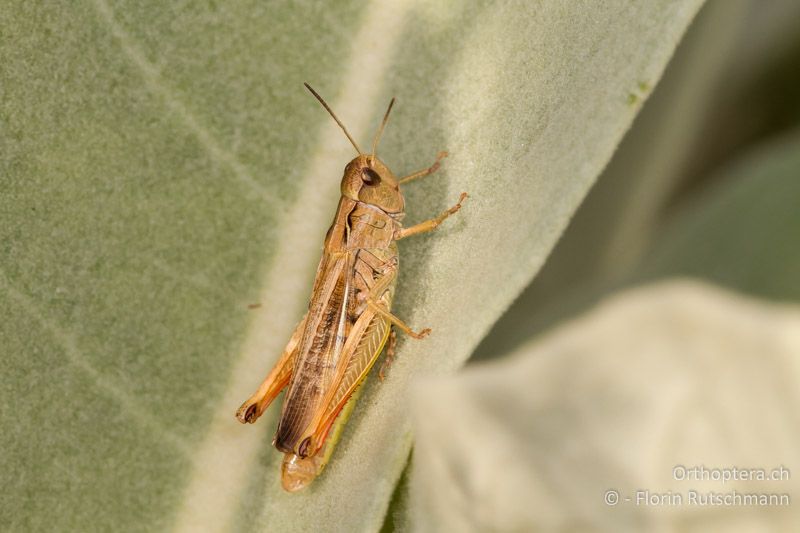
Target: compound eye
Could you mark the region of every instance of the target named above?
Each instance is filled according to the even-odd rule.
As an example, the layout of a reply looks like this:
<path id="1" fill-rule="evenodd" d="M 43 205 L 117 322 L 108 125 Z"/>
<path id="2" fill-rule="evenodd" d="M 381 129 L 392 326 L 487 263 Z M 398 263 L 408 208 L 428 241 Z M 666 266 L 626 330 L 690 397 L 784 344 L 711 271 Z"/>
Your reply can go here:
<path id="1" fill-rule="evenodd" d="M 375 186 L 380 184 L 381 180 L 380 176 L 373 170 L 369 168 L 363 168 L 361 176 L 363 183 L 368 186 Z"/>

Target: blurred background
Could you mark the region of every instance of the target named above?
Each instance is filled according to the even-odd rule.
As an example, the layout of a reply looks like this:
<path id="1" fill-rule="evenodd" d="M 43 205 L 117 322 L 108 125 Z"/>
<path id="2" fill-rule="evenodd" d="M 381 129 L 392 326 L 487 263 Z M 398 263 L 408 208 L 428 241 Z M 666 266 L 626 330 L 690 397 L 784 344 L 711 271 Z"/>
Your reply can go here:
<path id="1" fill-rule="evenodd" d="M 408 497 L 417 511 L 412 523 L 482 530 L 521 530 L 532 524 L 541 529 L 634 531 L 793 531 L 800 521 L 797 509 L 800 387 L 800 76 L 800 8 L 796 2 L 742 2 L 708 1 L 695 19 L 654 91 L 538 275 L 481 342 L 462 376 L 434 381 L 418 392 L 426 400 L 417 413 L 418 438 L 411 469 L 403 479 L 411 494 L 396 493 L 396 520 L 404 524 Z M 723 483 L 702 476 L 687 482 L 673 469 L 698 464 L 710 470 L 735 466 L 793 470 L 780 481 L 742 481 Z M 783 495 L 791 504 L 749 505 L 729 498 L 726 504 L 698 505 L 688 493 Z M 454 490 L 426 490 L 433 479 L 452 478 Z M 464 422 L 453 422 L 447 413 L 464 412 Z M 441 452 L 444 441 L 457 449 Z M 611 491 L 619 500 L 603 500 Z"/>
<path id="2" fill-rule="evenodd" d="M 800 214 L 797 189 L 800 185 L 800 169 L 795 168 L 800 120 L 800 7 L 794 2 L 709 2 L 705 4 L 677 49 L 662 78 L 608 165 L 582 204 L 542 270 L 476 350 L 472 360 L 480 360 L 508 350 L 619 286 L 675 275 L 691 275 L 747 293 L 779 301 L 796 301 L 799 295 Z"/>

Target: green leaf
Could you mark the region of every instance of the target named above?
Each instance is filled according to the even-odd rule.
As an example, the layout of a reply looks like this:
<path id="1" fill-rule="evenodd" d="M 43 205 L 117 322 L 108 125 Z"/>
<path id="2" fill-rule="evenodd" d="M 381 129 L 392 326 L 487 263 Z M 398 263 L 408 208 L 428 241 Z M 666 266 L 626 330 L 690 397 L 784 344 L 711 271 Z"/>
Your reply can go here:
<path id="1" fill-rule="evenodd" d="M 800 301 L 800 250 L 797 245 L 797 237 L 800 233 L 800 129 L 768 142 L 726 167 L 713 178 L 711 184 L 678 209 L 660 233 L 656 244 L 633 276 L 635 282 L 677 275 L 698 277 L 759 296 L 779 300 Z"/>
<path id="2" fill-rule="evenodd" d="M 800 459 L 800 426 L 797 421 L 800 338 L 800 307 L 761 302 L 702 283 L 672 280 L 612 295 L 589 312 L 524 345 L 505 359 L 471 366 L 455 376 L 429 378 L 415 386 L 412 403 L 416 445 L 410 478 L 410 507 L 413 531 L 659 530 L 714 531 L 789 530 L 799 514 L 784 502 L 781 507 L 736 504 L 693 506 L 689 492 L 794 495 L 800 485 L 790 472 Z M 724 481 L 684 473 L 695 466 L 711 469 L 785 469 L 790 476 L 768 482 L 744 478 Z M 667 504 L 643 504 L 637 491 L 668 495 Z M 617 490 L 620 498 L 613 506 L 603 501 L 607 490 Z"/>
<path id="3" fill-rule="evenodd" d="M 412 441 L 404 400 L 413 375 L 449 373 L 462 364 L 486 331 L 539 268 L 640 107 L 629 96 L 647 97 L 701 0 L 654 3 L 605 2 L 436 5 L 405 4 L 341 5 L 237 3 L 175 6 L 157 2 L 122 5 L 97 0 L 75 11 L 20 2 L 4 10 L 0 43 L 2 198 L 0 205 L 0 329 L 4 343 L 0 466 L 8 482 L 0 509 L 0 526 L 18 530 L 224 530 L 378 529 Z M 451 151 L 441 173 L 407 188 L 408 224 L 432 216 L 453 203 L 462 190 L 471 194 L 461 213 L 435 234 L 400 243 L 403 266 L 395 311 L 415 327 L 431 326 L 435 333 L 424 342 L 403 341 L 386 384 L 369 383 L 327 472 L 304 494 L 286 495 L 278 489 L 278 455 L 270 447 L 270 417 L 255 427 L 237 426 L 232 413 L 265 375 L 304 309 L 323 236 L 335 208 L 340 173 L 353 151 L 331 120 L 301 88 L 305 79 L 319 89 L 362 145 L 370 138 L 391 94 L 399 98 L 380 153 L 399 175 L 428 165 L 441 148 Z"/>
<path id="4" fill-rule="evenodd" d="M 763 30 L 753 37 L 751 5 L 744 2 L 727 2 L 723 0 L 705 4 L 678 47 L 660 82 L 620 144 L 612 159 L 573 218 L 544 267 L 477 348 L 474 359 L 487 359 L 507 353 L 536 334 L 585 306 L 587 301 L 595 300 L 615 282 L 636 267 L 651 245 L 669 203 L 687 179 L 687 173 L 707 156 L 708 131 L 714 124 L 720 102 L 729 100 L 731 87 L 744 85 L 739 59 L 746 48 L 764 44 Z M 775 28 L 771 28 L 770 38 L 777 38 Z"/>
<path id="5" fill-rule="evenodd" d="M 702 194 L 702 200 L 693 204 L 692 199 L 705 182 L 725 181 L 729 172 L 718 172 L 755 144 L 784 133 L 785 127 L 796 128 L 796 83 L 792 82 L 799 52 L 796 29 L 800 14 L 800 4 L 789 0 L 776 1 L 767 11 L 759 1 L 727 2 L 723 0 L 706 4 L 681 42 L 662 79 L 620 145 L 609 164 L 581 206 L 543 268 L 476 349 L 474 361 L 500 356 L 565 318 L 572 316 L 617 286 L 627 283 L 662 244 L 664 223 L 668 222 L 676 205 L 692 203 L 699 212 L 703 202 L 714 203 L 715 194 L 726 195 L 724 185 Z M 748 224 L 758 233 L 759 218 L 746 221 L 739 218 L 738 225 Z M 785 221 L 793 218 L 784 207 Z M 714 239 L 715 235 L 706 231 L 704 238 Z M 746 280 L 731 285 L 745 287 Z"/>

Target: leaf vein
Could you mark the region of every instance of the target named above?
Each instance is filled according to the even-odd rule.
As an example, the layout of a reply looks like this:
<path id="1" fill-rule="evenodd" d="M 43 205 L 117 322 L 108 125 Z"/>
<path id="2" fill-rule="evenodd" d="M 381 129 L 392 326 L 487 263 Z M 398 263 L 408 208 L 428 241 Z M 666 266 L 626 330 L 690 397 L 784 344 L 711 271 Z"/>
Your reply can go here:
<path id="1" fill-rule="evenodd" d="M 253 177 L 245 166 L 236 157 L 232 152 L 222 146 L 207 127 L 200 122 L 180 99 L 174 90 L 163 82 L 159 70 L 148 60 L 130 35 L 115 19 L 113 10 L 105 0 L 94 0 L 94 6 L 108 27 L 112 35 L 119 43 L 121 49 L 128 58 L 139 70 L 146 87 L 154 94 L 160 97 L 168 109 L 174 113 L 180 120 L 194 135 L 212 159 L 230 168 L 238 180 L 249 186 L 252 190 L 270 202 L 277 209 L 282 209 L 281 203 L 269 195 L 267 189 Z"/>
<path id="2" fill-rule="evenodd" d="M 63 349 L 67 362 L 90 377 L 93 383 L 107 395 L 120 404 L 124 412 L 141 425 L 148 428 L 179 452 L 188 457 L 192 451 L 185 440 L 163 426 L 149 413 L 137 406 L 132 396 L 119 385 L 96 369 L 83 354 L 79 347 L 74 334 L 66 330 L 44 315 L 32 299 L 13 287 L 4 272 L 0 271 L 0 285 L 14 302 L 39 323 L 39 325 L 51 335 Z"/>

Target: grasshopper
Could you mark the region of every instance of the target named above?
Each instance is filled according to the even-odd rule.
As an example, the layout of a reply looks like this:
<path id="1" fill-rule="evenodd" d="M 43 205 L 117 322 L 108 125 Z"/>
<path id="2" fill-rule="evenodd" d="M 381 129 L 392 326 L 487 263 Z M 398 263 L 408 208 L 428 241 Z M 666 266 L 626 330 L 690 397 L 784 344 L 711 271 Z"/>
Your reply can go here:
<path id="1" fill-rule="evenodd" d="M 334 119 L 359 154 L 346 165 L 341 183 L 341 196 L 333 222 L 327 233 L 307 312 L 296 328 L 278 361 L 256 391 L 235 413 L 240 423 L 254 423 L 282 390 L 286 392 L 273 445 L 285 454 L 281 469 L 281 483 L 289 493 L 304 488 L 321 473 L 329 458 L 358 395 L 361 384 L 388 342 L 386 358 L 378 375 L 381 379 L 394 354 L 395 335 L 392 326 L 419 340 L 431 333 L 429 328 L 416 332 L 391 312 L 399 263 L 396 241 L 435 229 L 448 217 L 458 211 L 467 195 L 462 193 L 457 203 L 436 217 L 407 228 L 401 227 L 405 204 L 399 186 L 437 171 L 446 152 L 440 152 L 430 167 L 398 179 L 375 154 L 395 100 L 391 100 L 373 140 L 371 154 L 364 153 L 326 102 L 312 87 L 304 84 Z"/>

